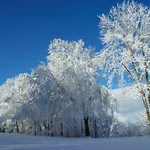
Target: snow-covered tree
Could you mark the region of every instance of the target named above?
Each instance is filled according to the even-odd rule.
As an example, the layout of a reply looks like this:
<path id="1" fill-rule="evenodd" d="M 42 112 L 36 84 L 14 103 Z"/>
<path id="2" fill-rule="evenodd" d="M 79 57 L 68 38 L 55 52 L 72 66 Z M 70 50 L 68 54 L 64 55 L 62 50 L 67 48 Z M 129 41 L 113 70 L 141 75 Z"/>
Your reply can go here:
<path id="1" fill-rule="evenodd" d="M 93 62 L 92 49 L 83 48 L 84 44 L 81 39 L 77 42 L 70 42 L 59 39 L 55 39 L 49 46 L 49 51 L 50 55 L 47 56 L 48 61 L 48 65 L 43 63 L 36 68 L 32 69 L 31 75 L 27 74 L 21 74 L 0 87 L 0 93 L 4 92 L 3 97 L 0 97 L 0 102 L 6 105 L 6 101 L 9 97 L 8 106 L 11 102 L 11 108 L 6 107 L 7 111 L 0 115 L 0 127 L 2 131 L 24 133 L 34 135 L 66 136 L 73 137 L 83 136 L 100 137 L 109 137 L 113 116 L 113 112 L 116 108 L 117 103 L 116 100 L 104 86 L 100 85 L 96 85 L 96 81 L 95 76 L 97 68 L 94 66 Z M 7 89 L 11 90 L 8 94 Z M 0 103 L 0 109 L 2 109 Z"/>
<path id="2" fill-rule="evenodd" d="M 73 69 L 76 75 L 80 76 L 80 78 L 83 78 L 91 81 L 94 80 L 95 82 L 94 76 L 97 72 L 97 67 L 95 67 L 95 66 L 92 61 L 93 61 L 93 53 L 94 49 L 90 48 L 84 48 L 84 42 L 81 40 L 70 42 L 59 39 L 54 39 L 49 46 L 49 55 L 47 56 L 48 66 L 52 73 L 54 74 L 55 78 L 59 80 L 61 77 L 63 72 L 68 69 Z"/>
<path id="3" fill-rule="evenodd" d="M 112 7 L 108 15 L 103 14 L 98 16 L 100 20 L 99 24 L 100 32 L 100 38 L 105 47 L 99 52 L 95 58 L 95 63 L 99 63 L 99 67 L 104 69 L 104 75 L 108 74 L 107 75 L 108 79 L 108 84 L 111 86 L 114 77 L 116 74 L 119 78 L 120 87 L 126 83 L 125 79 L 127 76 L 131 79 L 131 83 L 128 89 L 133 90 L 137 89 L 138 93 L 137 92 L 137 97 L 141 99 L 144 105 L 146 112 L 147 118 L 150 122 L 150 107 L 149 109 L 150 101 L 150 84 L 149 80 L 150 74 L 150 8 L 140 3 L 135 2 L 132 0 L 131 2 L 129 1 L 125 2 L 125 1 L 121 4 L 117 4 L 117 7 Z"/>
<path id="4" fill-rule="evenodd" d="M 3 125 L 5 125 L 7 121 L 8 122 L 10 123 L 13 117 L 17 115 L 20 110 L 21 107 L 30 100 L 30 92 L 31 92 L 35 89 L 36 85 L 35 87 L 36 84 L 30 74 L 25 73 L 23 74 L 18 74 L 20 75 L 16 77 L 11 79 L 7 79 L 6 83 L 1 86 L 0 89 L 1 96 L 0 97 L 0 119 L 0 124 Z M 12 128 L 11 130 L 8 126 L 8 131 L 11 132 Z"/>

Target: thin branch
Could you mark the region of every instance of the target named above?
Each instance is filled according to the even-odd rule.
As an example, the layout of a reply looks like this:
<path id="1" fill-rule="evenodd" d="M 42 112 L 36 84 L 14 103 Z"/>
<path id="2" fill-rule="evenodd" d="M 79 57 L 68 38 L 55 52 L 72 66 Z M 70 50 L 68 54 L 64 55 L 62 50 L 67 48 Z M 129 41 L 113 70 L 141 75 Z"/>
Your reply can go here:
<path id="1" fill-rule="evenodd" d="M 121 62 L 121 61 L 108 51 L 108 53 L 120 63 L 122 64 L 120 65 L 123 65 L 126 71 L 134 81 L 137 85 L 137 82 L 135 78 L 133 77 L 131 73 L 125 65 L 125 64 Z"/>

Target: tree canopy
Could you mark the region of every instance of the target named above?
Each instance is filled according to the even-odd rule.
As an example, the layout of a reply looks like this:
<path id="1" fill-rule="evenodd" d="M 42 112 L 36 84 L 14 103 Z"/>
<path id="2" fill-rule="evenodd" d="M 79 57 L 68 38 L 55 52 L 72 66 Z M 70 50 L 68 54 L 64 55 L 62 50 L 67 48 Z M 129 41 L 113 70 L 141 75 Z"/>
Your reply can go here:
<path id="1" fill-rule="evenodd" d="M 150 7 L 138 3 L 133 1 L 125 1 L 121 4 L 117 4 L 117 7 L 112 7 L 108 15 L 103 14 L 98 16 L 100 20 L 99 24 L 100 34 L 100 38 L 104 46 L 103 50 L 97 54 L 96 61 L 99 65 L 105 72 L 108 76 L 108 83 L 110 86 L 116 74 L 119 78 L 119 82 L 120 86 L 124 86 L 126 81 L 125 78 L 127 75 L 133 82 L 133 84 L 128 85 L 128 89 L 133 90 L 137 89 L 137 98 L 141 98 L 143 102 L 146 112 L 148 121 L 150 121 L 150 114 L 149 110 L 150 98 L 150 86 L 149 82 L 150 72 L 150 33 L 149 35 L 150 29 Z"/>
<path id="2" fill-rule="evenodd" d="M 43 63 L 36 68 L 32 69 L 31 74 L 20 74 L 17 78 L 8 79 L 0 88 L 0 99 L 1 105 L 0 124 L 1 130 L 8 132 L 12 132 L 25 133 L 33 135 L 43 135 L 73 137 L 83 136 L 100 137 L 106 136 L 109 137 L 113 133 L 113 128 L 111 128 L 113 120 L 113 112 L 117 107 L 117 101 L 104 86 L 96 84 L 96 80 L 94 76 L 97 70 L 93 63 L 92 49 L 83 48 L 84 44 L 82 40 L 70 42 L 59 39 L 54 39 L 49 46 L 49 54 L 47 57 L 47 65 Z"/>

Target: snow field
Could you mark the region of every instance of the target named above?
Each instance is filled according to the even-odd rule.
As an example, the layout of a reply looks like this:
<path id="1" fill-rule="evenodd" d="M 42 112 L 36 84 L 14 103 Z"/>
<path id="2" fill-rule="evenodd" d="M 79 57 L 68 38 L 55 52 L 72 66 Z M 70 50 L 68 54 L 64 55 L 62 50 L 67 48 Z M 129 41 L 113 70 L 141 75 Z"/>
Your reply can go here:
<path id="1" fill-rule="evenodd" d="M 150 136 L 135 137 L 131 137 L 111 138 L 68 138 L 52 137 L 36 136 L 32 136 L 20 134 L 0 133 L 0 150 L 8 149 L 21 150 L 26 150 L 24 149 L 33 150 L 143 150 L 147 149 L 148 150 L 150 146 Z"/>

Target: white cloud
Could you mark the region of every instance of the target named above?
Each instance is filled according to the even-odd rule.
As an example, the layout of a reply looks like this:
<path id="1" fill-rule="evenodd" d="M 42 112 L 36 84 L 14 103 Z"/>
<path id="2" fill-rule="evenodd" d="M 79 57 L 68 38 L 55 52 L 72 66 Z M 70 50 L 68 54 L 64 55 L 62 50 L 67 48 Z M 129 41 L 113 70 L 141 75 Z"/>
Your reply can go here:
<path id="1" fill-rule="evenodd" d="M 115 115 L 118 119 L 119 120 L 125 123 L 130 122 L 141 122 L 139 121 L 140 113 L 141 113 L 145 112 L 143 104 L 140 103 L 139 100 L 135 101 L 136 100 L 133 100 L 134 93 L 129 92 L 129 93 L 125 95 L 121 93 L 124 91 L 121 89 L 114 89 L 116 90 L 111 90 L 112 94 L 116 97 L 119 104 L 119 111 L 114 113 L 116 114 Z"/>

